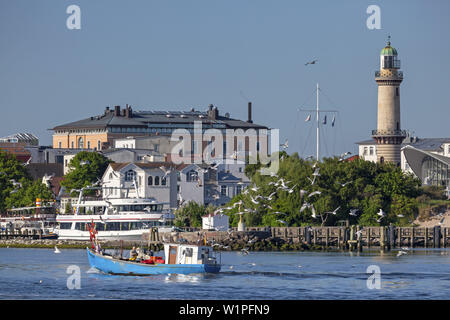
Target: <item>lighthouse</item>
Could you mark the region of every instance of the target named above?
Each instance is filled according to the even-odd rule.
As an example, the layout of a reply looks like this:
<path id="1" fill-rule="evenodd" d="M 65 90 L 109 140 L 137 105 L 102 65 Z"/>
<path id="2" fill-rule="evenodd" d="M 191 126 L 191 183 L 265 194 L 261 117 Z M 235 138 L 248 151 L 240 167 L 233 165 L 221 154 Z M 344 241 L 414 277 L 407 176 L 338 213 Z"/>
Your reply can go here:
<path id="1" fill-rule="evenodd" d="M 400 85 L 403 79 L 403 73 L 400 69 L 400 61 L 398 58 L 397 50 L 391 46 L 390 37 L 388 37 L 387 45 L 383 48 L 380 54 L 380 70 L 375 72 L 375 80 L 378 86 L 378 102 L 377 125 L 377 129 L 372 131 L 372 136 L 375 140 L 377 145 L 377 161 L 381 163 L 388 162 L 400 165 L 400 152 L 401 144 L 406 135 L 405 131 L 401 130 L 400 119 Z"/>

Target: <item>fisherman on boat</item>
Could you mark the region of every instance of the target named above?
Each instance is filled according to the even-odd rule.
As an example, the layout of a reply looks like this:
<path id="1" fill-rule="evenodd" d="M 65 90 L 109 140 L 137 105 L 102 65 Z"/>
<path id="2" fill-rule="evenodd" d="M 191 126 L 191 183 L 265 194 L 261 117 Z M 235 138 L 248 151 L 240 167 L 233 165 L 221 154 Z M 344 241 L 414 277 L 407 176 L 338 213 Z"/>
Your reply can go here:
<path id="1" fill-rule="evenodd" d="M 138 255 L 138 254 L 135 247 L 133 246 L 131 250 L 130 249 L 130 253 L 129 260 L 132 261 L 136 260 L 136 259 Z"/>

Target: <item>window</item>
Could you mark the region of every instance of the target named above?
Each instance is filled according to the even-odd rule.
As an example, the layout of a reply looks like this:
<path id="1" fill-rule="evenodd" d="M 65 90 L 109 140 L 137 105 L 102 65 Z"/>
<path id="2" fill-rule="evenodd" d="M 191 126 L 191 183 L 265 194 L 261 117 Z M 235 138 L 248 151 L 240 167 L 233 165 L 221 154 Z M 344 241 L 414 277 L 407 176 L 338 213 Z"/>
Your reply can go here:
<path id="1" fill-rule="evenodd" d="M 87 144 L 87 149 L 90 149 L 91 148 L 90 143 L 90 141 L 88 141 Z"/>
<path id="2" fill-rule="evenodd" d="M 78 140 L 78 147 L 79 149 L 83 149 L 84 147 L 84 141 L 82 137 L 81 136 Z"/>
<path id="3" fill-rule="evenodd" d="M 236 189 L 236 193 L 237 195 L 241 193 L 242 191 L 242 186 L 241 185 L 237 185 Z"/>
<path id="4" fill-rule="evenodd" d="M 367 155 L 368 153 L 368 147 L 364 147 L 364 150 L 363 155 Z"/>
<path id="5" fill-rule="evenodd" d="M 160 183 L 160 177 L 159 176 L 155 176 L 155 185 L 159 185 Z"/>
<path id="6" fill-rule="evenodd" d="M 396 96 L 399 96 L 399 89 L 400 88 L 396 87 Z"/>
<path id="7" fill-rule="evenodd" d="M 374 147 L 370 147 L 370 155 L 373 155 L 374 153 Z"/>
<path id="8" fill-rule="evenodd" d="M 190 170 L 192 171 L 187 172 L 186 177 L 186 181 L 189 182 L 197 182 L 198 180 L 198 173 L 194 170 Z"/>
<path id="9" fill-rule="evenodd" d="M 71 148 L 74 149 L 74 141 L 72 141 L 71 144 Z"/>
<path id="10" fill-rule="evenodd" d="M 136 177 L 136 173 L 132 170 L 130 170 L 126 172 L 125 177 L 125 181 L 134 181 L 135 177 Z"/>
<path id="11" fill-rule="evenodd" d="M 227 194 L 227 186 L 223 185 L 221 187 L 221 194 L 222 196 L 226 196 Z"/>
<path id="12" fill-rule="evenodd" d="M 148 178 L 148 184 L 149 186 L 153 185 L 153 178 L 154 177 L 150 176 Z"/>
<path id="13" fill-rule="evenodd" d="M 60 142 L 58 142 L 58 148 L 62 148 L 62 143 Z"/>
<path id="14" fill-rule="evenodd" d="M 97 145 L 97 150 L 101 150 L 101 142 L 102 141 L 98 140 Z"/>
<path id="15" fill-rule="evenodd" d="M 161 180 L 161 185 L 165 186 L 167 183 L 167 181 L 165 177 L 164 176 Z"/>

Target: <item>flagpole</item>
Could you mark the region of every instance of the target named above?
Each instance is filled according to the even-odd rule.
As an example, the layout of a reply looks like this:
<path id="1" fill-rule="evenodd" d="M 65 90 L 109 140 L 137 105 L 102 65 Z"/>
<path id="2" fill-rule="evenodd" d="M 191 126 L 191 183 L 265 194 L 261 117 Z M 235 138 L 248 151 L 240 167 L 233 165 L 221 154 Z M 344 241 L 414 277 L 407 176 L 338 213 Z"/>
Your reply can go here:
<path id="1" fill-rule="evenodd" d="M 317 121 L 316 136 L 316 161 L 319 161 L 319 85 L 317 82 L 316 99 L 316 117 Z"/>

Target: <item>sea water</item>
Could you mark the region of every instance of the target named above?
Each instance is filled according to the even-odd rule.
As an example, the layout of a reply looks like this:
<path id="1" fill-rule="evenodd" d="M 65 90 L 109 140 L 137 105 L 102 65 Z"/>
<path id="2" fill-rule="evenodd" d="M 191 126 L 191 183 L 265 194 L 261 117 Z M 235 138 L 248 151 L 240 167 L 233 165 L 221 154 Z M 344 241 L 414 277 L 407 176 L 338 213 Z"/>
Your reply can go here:
<path id="1" fill-rule="evenodd" d="M 54 253 L 54 249 L 29 249 L 1 248 L 0 253 L 0 299 L 211 299 L 215 300 L 226 299 L 274 299 L 278 300 L 311 299 L 450 299 L 450 249 L 419 249 L 409 250 L 407 254 L 397 256 L 398 250 L 383 253 L 379 251 L 349 252 L 251 252 L 246 255 L 239 252 L 221 252 L 222 271 L 217 274 L 169 275 L 139 276 L 118 276 L 105 274 L 89 266 L 86 250 L 70 249 L 60 249 L 61 253 Z"/>

